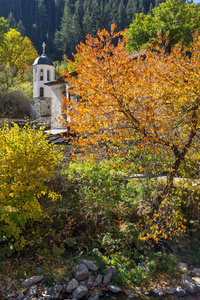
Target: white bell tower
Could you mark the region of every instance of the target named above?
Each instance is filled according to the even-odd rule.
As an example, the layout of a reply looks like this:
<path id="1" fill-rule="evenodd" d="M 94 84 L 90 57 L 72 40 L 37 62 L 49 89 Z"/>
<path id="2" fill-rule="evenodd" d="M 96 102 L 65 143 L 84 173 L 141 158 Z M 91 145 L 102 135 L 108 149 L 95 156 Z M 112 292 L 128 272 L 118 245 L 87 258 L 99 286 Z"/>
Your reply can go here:
<path id="1" fill-rule="evenodd" d="M 48 86 L 43 84 L 56 80 L 55 79 L 55 68 L 53 64 L 53 61 L 46 55 L 45 50 L 46 45 L 44 42 L 42 46 L 43 48 L 43 52 L 41 56 L 35 59 L 34 63 L 33 64 L 33 99 L 38 98 L 43 99 L 47 97 L 51 97 L 51 88 Z"/>

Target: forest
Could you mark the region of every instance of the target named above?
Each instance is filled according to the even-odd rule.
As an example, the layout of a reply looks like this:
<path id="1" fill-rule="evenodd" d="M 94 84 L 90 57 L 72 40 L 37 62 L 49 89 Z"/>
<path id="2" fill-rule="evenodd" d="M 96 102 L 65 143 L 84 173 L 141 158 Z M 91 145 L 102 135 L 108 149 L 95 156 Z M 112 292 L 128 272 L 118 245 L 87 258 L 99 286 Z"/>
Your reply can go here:
<path id="1" fill-rule="evenodd" d="M 142 13 L 146 14 L 150 12 L 152 8 L 158 5 L 163 0 L 34 0 L 30 1 L 26 0 L 0 0 L 0 17 L 7 19 L 9 27 L 17 29 L 23 36 L 28 36 L 40 54 L 41 48 L 43 40 L 47 45 L 47 51 L 49 56 L 54 60 L 62 60 L 64 54 L 71 59 L 71 53 L 75 51 L 76 46 L 80 41 L 84 41 L 85 37 L 88 33 L 96 35 L 98 29 L 109 28 L 109 24 L 116 23 L 118 26 L 118 30 L 122 30 L 128 27 L 134 18 L 136 13 Z"/>

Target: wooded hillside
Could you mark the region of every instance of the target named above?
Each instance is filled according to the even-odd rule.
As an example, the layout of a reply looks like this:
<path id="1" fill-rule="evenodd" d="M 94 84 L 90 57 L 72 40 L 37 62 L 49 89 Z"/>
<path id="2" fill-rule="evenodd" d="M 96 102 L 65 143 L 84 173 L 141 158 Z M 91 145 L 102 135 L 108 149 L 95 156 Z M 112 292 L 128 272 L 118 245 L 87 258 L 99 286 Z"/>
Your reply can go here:
<path id="1" fill-rule="evenodd" d="M 46 41 L 48 54 L 55 60 L 61 60 L 64 53 L 70 57 L 72 52 L 75 51 L 75 46 L 79 44 L 80 41 L 84 40 L 86 35 L 89 33 L 96 35 L 97 29 L 109 28 L 109 23 L 116 23 L 118 27 L 118 30 L 122 30 L 129 26 L 133 19 L 134 19 L 135 13 L 142 12 L 146 14 L 155 6 L 159 4 L 163 0 L 30 0 L 0 0 L 0 17 L 3 17 L 8 20 L 9 27 L 16 28 L 21 34 L 29 37 L 40 54 L 42 41 Z"/>

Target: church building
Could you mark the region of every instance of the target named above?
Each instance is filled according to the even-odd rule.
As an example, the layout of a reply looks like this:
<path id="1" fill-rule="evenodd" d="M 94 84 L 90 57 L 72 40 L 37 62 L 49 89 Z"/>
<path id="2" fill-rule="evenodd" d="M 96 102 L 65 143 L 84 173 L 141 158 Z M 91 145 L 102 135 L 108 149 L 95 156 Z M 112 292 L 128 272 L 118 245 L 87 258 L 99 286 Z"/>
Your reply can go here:
<path id="1" fill-rule="evenodd" d="M 47 55 L 45 51 L 45 43 L 43 43 L 43 52 L 40 57 L 36 58 L 33 64 L 33 101 L 31 102 L 30 113 L 31 117 L 34 121 L 35 126 L 46 126 L 47 130 L 48 128 L 52 134 L 58 134 L 62 132 L 67 132 L 67 128 L 60 122 L 60 118 L 64 119 L 68 118 L 62 109 L 62 96 L 63 94 L 69 97 L 69 95 L 65 93 L 68 87 L 67 84 L 62 77 L 55 79 L 55 68 L 53 62 Z"/>

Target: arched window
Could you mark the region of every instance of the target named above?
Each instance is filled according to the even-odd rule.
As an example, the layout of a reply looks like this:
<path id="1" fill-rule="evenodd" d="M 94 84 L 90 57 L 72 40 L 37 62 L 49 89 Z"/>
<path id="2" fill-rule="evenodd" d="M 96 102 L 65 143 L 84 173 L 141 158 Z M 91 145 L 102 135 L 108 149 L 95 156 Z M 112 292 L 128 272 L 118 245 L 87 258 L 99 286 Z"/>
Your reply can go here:
<path id="1" fill-rule="evenodd" d="M 47 81 L 50 81 L 50 72 L 51 71 L 47 70 Z"/>
<path id="2" fill-rule="evenodd" d="M 44 97 L 44 88 L 42 87 L 40 87 L 40 97 Z"/>
<path id="3" fill-rule="evenodd" d="M 43 81 L 43 69 L 41 69 L 40 72 L 40 81 Z"/>

